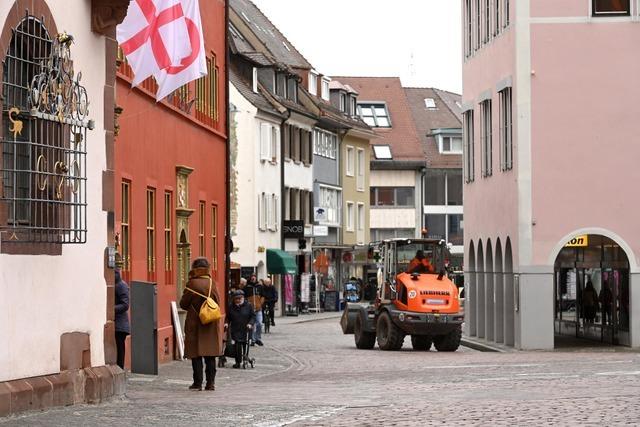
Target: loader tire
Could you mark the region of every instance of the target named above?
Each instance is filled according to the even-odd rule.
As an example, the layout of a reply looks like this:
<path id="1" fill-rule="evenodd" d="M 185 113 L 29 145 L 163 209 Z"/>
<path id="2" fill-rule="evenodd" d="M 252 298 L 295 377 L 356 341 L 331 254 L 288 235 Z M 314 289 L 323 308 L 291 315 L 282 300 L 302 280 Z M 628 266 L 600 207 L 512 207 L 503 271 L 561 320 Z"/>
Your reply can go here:
<path id="1" fill-rule="evenodd" d="M 430 336 L 418 335 L 412 335 L 411 340 L 413 349 L 417 351 L 429 351 L 432 345 L 432 340 Z"/>
<path id="2" fill-rule="evenodd" d="M 404 338 L 404 334 L 393 322 L 388 312 L 384 311 L 380 316 L 377 323 L 376 330 L 378 346 L 379 346 L 381 350 L 396 351 L 402 348 Z"/>
<path id="3" fill-rule="evenodd" d="M 354 336 L 356 347 L 359 349 L 373 349 L 375 344 L 376 336 L 375 332 L 369 332 L 363 330 L 363 322 L 361 316 L 357 316 L 355 320 L 354 328 Z"/>
<path id="4" fill-rule="evenodd" d="M 457 350 L 460 344 L 461 338 L 461 328 L 459 327 L 452 331 L 447 334 L 435 337 L 434 342 L 435 347 L 438 351 L 447 352 L 452 352 Z"/>
<path id="5" fill-rule="evenodd" d="M 349 324 L 348 307 L 345 307 L 345 310 L 344 310 L 340 320 L 340 324 L 343 332 L 345 335 L 354 333 L 354 326 Z"/>

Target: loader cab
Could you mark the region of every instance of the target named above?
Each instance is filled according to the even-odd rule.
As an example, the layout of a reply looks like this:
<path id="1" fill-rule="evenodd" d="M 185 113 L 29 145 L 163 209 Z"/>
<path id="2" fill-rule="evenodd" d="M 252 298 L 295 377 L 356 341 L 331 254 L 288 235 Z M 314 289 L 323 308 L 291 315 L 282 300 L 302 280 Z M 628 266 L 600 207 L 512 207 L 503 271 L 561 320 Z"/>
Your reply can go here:
<path id="1" fill-rule="evenodd" d="M 438 274 L 444 271 L 447 247 L 444 241 L 431 239 L 393 239 L 374 244 L 380 260 L 379 266 L 378 288 L 381 301 L 389 301 L 404 297 L 398 294 L 396 283 L 398 275 L 407 272 L 411 274 Z M 425 267 L 430 264 L 432 268 Z"/>

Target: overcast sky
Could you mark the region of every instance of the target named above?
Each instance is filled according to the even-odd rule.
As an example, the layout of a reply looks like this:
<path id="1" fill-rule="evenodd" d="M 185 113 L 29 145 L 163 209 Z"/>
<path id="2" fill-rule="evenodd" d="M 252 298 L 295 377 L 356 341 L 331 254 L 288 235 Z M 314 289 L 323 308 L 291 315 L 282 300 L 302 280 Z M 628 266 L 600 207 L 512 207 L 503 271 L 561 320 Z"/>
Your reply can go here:
<path id="1" fill-rule="evenodd" d="M 456 0 L 252 0 L 298 49 L 321 73 L 330 75 L 371 76 L 400 76 L 405 86 L 434 87 L 460 93 L 462 87 L 461 54 L 461 2 Z"/>

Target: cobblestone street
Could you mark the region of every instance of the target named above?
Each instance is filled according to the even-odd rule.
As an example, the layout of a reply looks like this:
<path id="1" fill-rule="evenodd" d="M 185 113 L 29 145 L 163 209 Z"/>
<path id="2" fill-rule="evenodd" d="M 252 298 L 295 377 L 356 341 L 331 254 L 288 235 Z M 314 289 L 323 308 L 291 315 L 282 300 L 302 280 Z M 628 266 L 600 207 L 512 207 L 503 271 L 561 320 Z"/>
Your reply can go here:
<path id="1" fill-rule="evenodd" d="M 258 426 L 467 425 L 619 425 L 640 423 L 640 411 L 637 402 L 640 391 L 640 355 L 634 352 L 591 349 L 587 351 L 484 353 L 464 348 L 455 353 L 412 352 L 408 338 L 401 352 L 356 351 L 352 336 L 342 335 L 336 318 L 309 322 L 296 322 L 290 318 L 277 325 L 265 339 L 265 348 L 252 347 L 258 365 L 252 370 L 218 369 L 215 392 L 191 392 L 186 389 L 190 383 L 191 368 L 188 362 L 175 362 L 161 367 L 161 375 L 157 377 L 129 375 L 126 397 L 103 405 L 70 407 L 0 420 L 2 426 L 50 426 L 183 425 Z"/>

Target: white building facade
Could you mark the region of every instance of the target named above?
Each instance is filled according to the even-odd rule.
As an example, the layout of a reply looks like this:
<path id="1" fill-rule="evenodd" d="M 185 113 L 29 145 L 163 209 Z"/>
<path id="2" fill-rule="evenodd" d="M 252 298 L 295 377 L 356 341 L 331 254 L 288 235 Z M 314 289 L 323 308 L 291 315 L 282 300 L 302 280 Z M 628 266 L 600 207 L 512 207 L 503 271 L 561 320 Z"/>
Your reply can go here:
<path id="1" fill-rule="evenodd" d="M 259 277 L 267 277 L 266 249 L 281 249 L 281 187 L 281 118 L 261 111 L 242 95 L 232 83 L 230 87 L 230 101 L 236 110 L 235 115 L 236 133 L 238 144 L 238 150 L 236 166 L 238 187 L 237 220 L 236 234 L 233 236 L 234 250 L 231 255 L 231 260 L 246 268 L 254 267 Z"/>
<path id="2" fill-rule="evenodd" d="M 124 391 L 124 374 L 115 364 L 115 351 L 113 299 L 114 285 L 112 250 L 114 243 L 113 225 L 108 218 L 113 215 L 113 184 L 110 173 L 113 168 L 113 124 L 116 43 L 101 34 L 114 30 L 91 22 L 101 14 L 92 9 L 91 2 L 80 2 L 70 9 L 64 0 L 6 1 L 0 3 L 2 79 L 3 126 L 0 136 L 0 336 L 5 344 L 0 349 L 0 390 L 10 390 L 0 395 L 0 416 L 25 410 L 90 401 L 95 402 Z M 76 93 L 65 105 L 52 104 L 45 91 L 31 92 L 28 85 L 38 81 L 38 88 L 59 84 L 53 81 L 64 73 L 78 83 L 61 83 L 63 89 Z M 53 388 L 47 377 L 56 376 L 63 387 Z M 33 397 L 13 393 L 25 387 L 33 391 Z M 64 31 L 73 36 L 73 44 L 56 35 Z M 121 15 L 122 10 L 115 3 L 106 9 Z M 48 73 L 51 64 L 62 64 L 57 73 Z M 74 391 L 60 394 L 65 387 Z M 72 61 L 57 62 L 66 57 Z M 107 57 L 113 58 L 113 63 L 107 63 Z"/>

